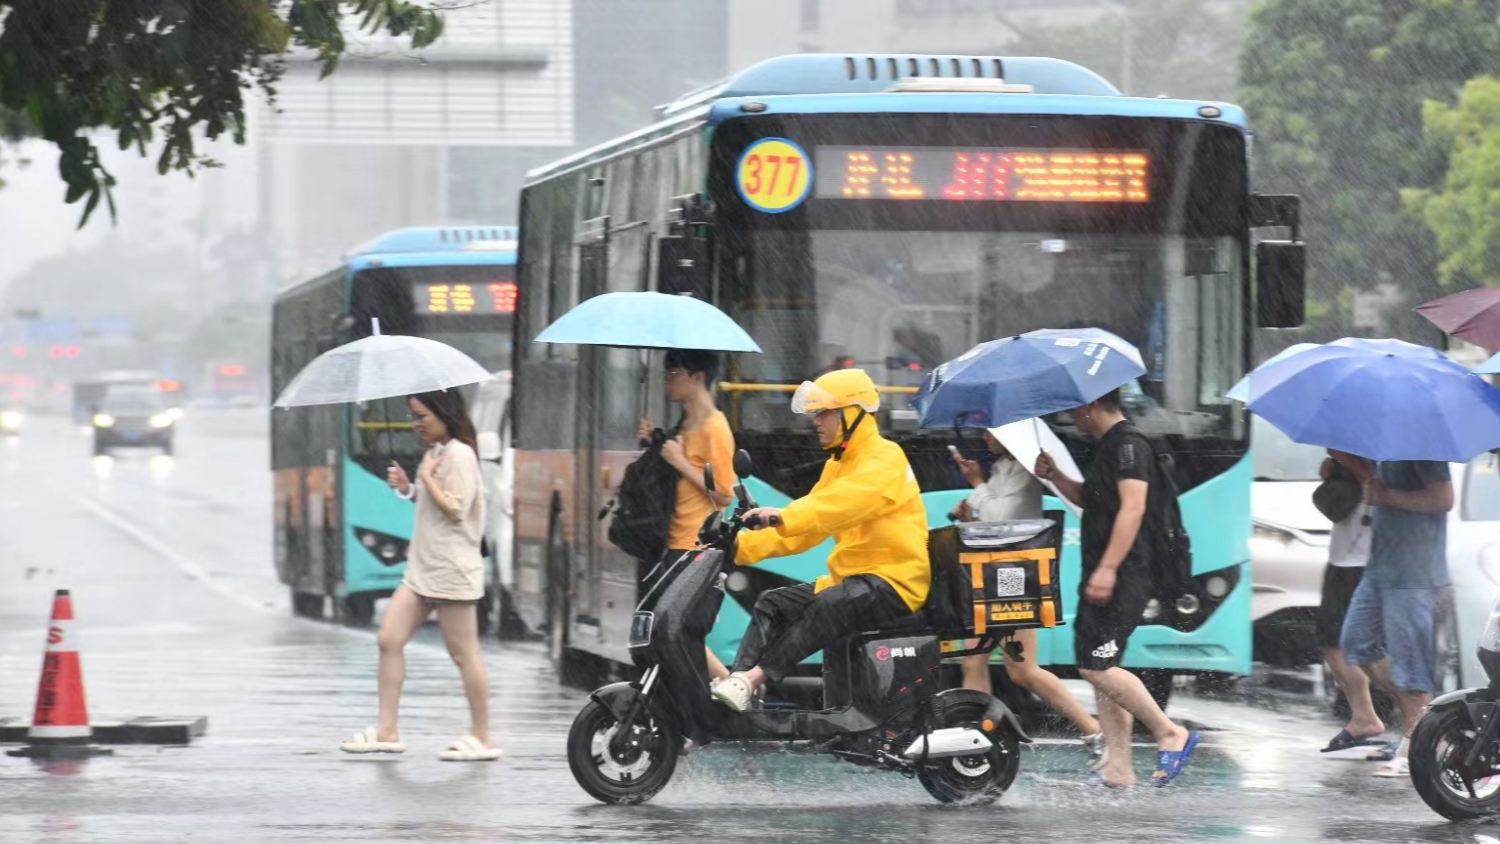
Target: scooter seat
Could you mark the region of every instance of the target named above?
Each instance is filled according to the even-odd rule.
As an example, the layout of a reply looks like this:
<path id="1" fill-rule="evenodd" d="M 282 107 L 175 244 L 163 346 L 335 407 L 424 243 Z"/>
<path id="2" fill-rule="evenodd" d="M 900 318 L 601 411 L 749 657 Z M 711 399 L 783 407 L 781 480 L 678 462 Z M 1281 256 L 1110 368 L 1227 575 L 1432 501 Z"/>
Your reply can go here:
<path id="1" fill-rule="evenodd" d="M 867 632 L 878 634 L 882 636 L 901 635 L 931 631 L 932 627 L 931 621 L 924 606 L 923 610 L 893 621 L 883 623 L 878 630 Z"/>

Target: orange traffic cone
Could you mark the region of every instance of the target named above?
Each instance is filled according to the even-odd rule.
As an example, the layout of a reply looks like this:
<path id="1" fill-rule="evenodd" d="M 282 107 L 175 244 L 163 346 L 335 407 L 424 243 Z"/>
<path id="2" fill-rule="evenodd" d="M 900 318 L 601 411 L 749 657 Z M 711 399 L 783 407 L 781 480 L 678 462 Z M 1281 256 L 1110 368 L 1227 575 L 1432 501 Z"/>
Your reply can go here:
<path id="1" fill-rule="evenodd" d="M 55 595 L 34 717 L 28 733 L 28 746 L 9 751 L 10 756 L 44 758 L 76 758 L 112 754 L 111 750 L 95 745 L 88 716 L 79 652 L 77 648 L 74 617 L 69 590 L 59 589 Z"/>

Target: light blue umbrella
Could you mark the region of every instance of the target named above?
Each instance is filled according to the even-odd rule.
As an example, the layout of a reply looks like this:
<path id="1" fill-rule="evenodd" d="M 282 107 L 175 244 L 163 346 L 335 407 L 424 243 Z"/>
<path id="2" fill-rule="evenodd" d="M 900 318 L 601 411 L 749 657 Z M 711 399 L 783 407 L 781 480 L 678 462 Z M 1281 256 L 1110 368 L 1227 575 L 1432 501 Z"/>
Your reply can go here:
<path id="1" fill-rule="evenodd" d="M 691 349 L 708 351 L 761 353 L 762 349 L 737 323 L 713 305 L 690 296 L 645 292 L 618 292 L 599 295 L 577 305 L 541 332 L 534 342 L 657 349 Z"/>
<path id="2" fill-rule="evenodd" d="M 1481 364 L 1472 371 L 1476 374 L 1484 375 L 1491 374 L 1500 374 L 1500 354 L 1496 354 Z"/>
<path id="3" fill-rule="evenodd" d="M 1265 361 L 1256 369 L 1269 366 L 1301 352 L 1320 347 L 1321 344 L 1313 343 L 1299 343 L 1288 347 Z M 1243 403 L 1247 403 L 1250 397 L 1251 381 L 1251 374 L 1247 374 L 1224 394 L 1226 398 Z"/>
<path id="4" fill-rule="evenodd" d="M 1139 350 L 1114 334 L 1097 328 L 1077 329 L 1043 329 L 980 344 L 963 355 L 934 369 L 912 400 L 921 427 L 971 427 L 990 428 L 1081 407 L 1146 373 Z"/>
<path id="5" fill-rule="evenodd" d="M 1347 338 L 1261 366 L 1253 374 L 1248 409 L 1300 443 L 1341 450 L 1377 461 L 1408 460 L 1462 462 L 1500 445 L 1500 392 L 1437 350 L 1400 341 Z"/>

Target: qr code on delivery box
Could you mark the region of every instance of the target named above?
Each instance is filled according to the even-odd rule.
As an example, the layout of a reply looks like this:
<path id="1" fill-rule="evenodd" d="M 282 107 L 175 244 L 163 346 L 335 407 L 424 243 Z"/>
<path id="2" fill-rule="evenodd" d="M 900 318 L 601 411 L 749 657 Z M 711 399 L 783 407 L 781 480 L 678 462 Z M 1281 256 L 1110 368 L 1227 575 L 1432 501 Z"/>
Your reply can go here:
<path id="1" fill-rule="evenodd" d="M 1000 568 L 995 570 L 996 583 L 994 597 L 999 598 L 1020 597 L 1026 594 L 1026 583 L 1025 570 L 1018 567 L 1013 568 Z"/>

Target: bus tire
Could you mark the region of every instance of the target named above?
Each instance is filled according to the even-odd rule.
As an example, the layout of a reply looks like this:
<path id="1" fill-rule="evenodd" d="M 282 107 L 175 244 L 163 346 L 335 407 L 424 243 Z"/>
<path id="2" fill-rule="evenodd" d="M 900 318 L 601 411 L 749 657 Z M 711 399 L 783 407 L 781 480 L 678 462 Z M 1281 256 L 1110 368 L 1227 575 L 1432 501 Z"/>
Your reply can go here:
<path id="1" fill-rule="evenodd" d="M 563 534 L 563 524 L 560 495 L 554 492 L 549 521 L 546 564 L 547 626 L 548 657 L 560 679 L 563 675 L 568 658 L 568 633 L 571 607 L 568 596 L 567 549 Z"/>
<path id="2" fill-rule="evenodd" d="M 291 592 L 291 599 L 293 614 L 297 617 L 319 620 L 323 618 L 325 601 L 324 595 L 300 592 L 293 588 Z"/>
<path id="3" fill-rule="evenodd" d="M 1170 701 L 1173 687 L 1174 673 L 1167 669 L 1131 669 L 1137 675 L 1159 708 L 1165 711 Z"/>
<path id="4" fill-rule="evenodd" d="M 343 608 L 342 621 L 346 626 L 359 627 L 368 627 L 373 623 L 375 597 L 367 594 L 353 594 L 345 597 L 342 602 Z"/>

